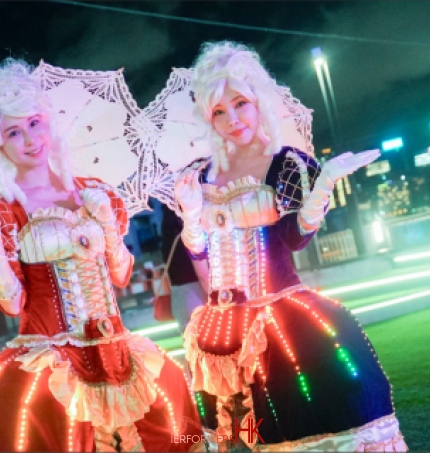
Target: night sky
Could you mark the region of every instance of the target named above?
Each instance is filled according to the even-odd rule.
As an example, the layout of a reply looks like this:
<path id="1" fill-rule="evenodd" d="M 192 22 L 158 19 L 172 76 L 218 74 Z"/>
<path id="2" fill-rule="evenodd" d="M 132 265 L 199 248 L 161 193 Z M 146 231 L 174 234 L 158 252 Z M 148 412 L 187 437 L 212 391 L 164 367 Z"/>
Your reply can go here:
<path id="1" fill-rule="evenodd" d="M 430 29 L 428 22 L 430 15 L 430 2 L 409 0 L 399 1 L 380 0 L 366 1 L 168 1 L 121 2 L 23 1 L 4 1 L 0 3 L 0 57 L 12 56 L 23 58 L 35 65 L 42 59 L 51 64 L 65 67 L 98 70 L 125 68 L 125 77 L 140 107 L 145 107 L 164 86 L 172 67 L 186 67 L 192 64 L 202 42 L 209 40 L 233 39 L 251 45 L 260 53 L 267 67 L 278 81 L 290 87 L 293 95 L 314 111 L 313 129 L 316 154 L 323 148 L 332 146 L 328 120 L 312 60 L 311 49 L 319 46 L 327 56 L 339 115 L 342 143 L 345 150 L 358 151 L 381 146 L 381 140 L 401 135 L 405 143 L 404 151 L 410 159 L 430 145 Z"/>

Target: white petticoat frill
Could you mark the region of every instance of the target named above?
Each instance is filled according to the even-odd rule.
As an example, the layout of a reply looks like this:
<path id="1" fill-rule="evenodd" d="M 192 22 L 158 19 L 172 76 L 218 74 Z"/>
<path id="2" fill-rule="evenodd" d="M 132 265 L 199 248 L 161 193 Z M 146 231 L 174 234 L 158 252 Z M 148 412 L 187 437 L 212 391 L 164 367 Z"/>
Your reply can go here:
<path id="1" fill-rule="evenodd" d="M 257 357 L 267 349 L 267 339 L 264 328 L 270 316 L 264 311 L 260 312 L 252 323 L 240 349 L 229 355 L 215 355 L 201 350 L 198 345 L 198 328 L 201 318 L 204 313 L 204 307 L 198 307 L 193 313 L 192 317 L 184 333 L 184 346 L 186 353 L 186 358 L 189 362 L 193 377 L 193 387 L 195 391 L 203 390 L 209 393 L 220 396 L 229 396 L 242 391 L 244 386 L 251 384 L 254 380 L 253 376 L 255 372 L 257 361 Z"/>
<path id="2" fill-rule="evenodd" d="M 307 451 L 312 452 L 407 452 L 408 448 L 399 429 L 399 424 L 396 415 L 392 414 L 380 418 L 358 428 L 352 429 L 334 434 L 326 434 L 304 438 L 296 441 L 289 441 L 276 444 L 260 444 L 256 446 L 256 451 L 265 452 L 303 452 Z"/>
<path id="3" fill-rule="evenodd" d="M 128 379 L 119 385 L 114 385 L 107 383 L 90 383 L 81 379 L 73 372 L 70 362 L 62 359 L 59 353 L 47 345 L 33 347 L 25 354 L 19 356 L 14 360 L 22 362 L 20 369 L 30 372 L 39 372 L 48 367 L 52 370 L 49 380 L 49 388 L 53 395 L 66 409 L 67 414 L 78 421 L 89 421 L 94 426 L 115 427 L 128 425 L 142 418 L 156 399 L 157 395 L 155 381 L 160 375 L 164 362 L 164 356 L 151 341 L 138 335 L 127 335 L 123 337 L 130 351 L 132 370 Z"/>

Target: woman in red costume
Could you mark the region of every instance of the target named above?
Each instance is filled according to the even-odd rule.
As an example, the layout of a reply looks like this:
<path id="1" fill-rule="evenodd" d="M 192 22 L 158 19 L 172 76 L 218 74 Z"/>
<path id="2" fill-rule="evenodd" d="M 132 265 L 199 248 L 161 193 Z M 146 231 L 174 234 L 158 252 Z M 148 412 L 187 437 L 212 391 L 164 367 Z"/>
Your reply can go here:
<path id="1" fill-rule="evenodd" d="M 187 451 L 195 448 L 201 438 L 199 419 L 182 370 L 149 340 L 130 333 L 122 324 L 112 285 L 123 287 L 128 283 L 134 259 L 122 242 L 128 228 L 128 218 L 123 202 L 113 188 L 97 179 L 72 177 L 69 171 L 65 145 L 56 132 L 55 119 L 46 96 L 30 76 L 31 68 L 24 62 L 7 58 L 0 71 L 0 309 L 9 316 L 20 316 L 19 334 L 0 354 L 0 451 Z"/>
<path id="2" fill-rule="evenodd" d="M 194 390 L 199 392 L 205 408 L 205 426 L 217 431 L 217 439 L 228 438 L 223 448 L 255 449 L 263 451 L 405 451 L 406 447 L 394 411 L 389 383 L 365 334 L 349 311 L 338 302 L 324 297 L 301 283 L 291 260 L 291 252 L 304 248 L 318 229 L 327 211 L 331 194 L 338 180 L 376 159 L 380 154 L 378 150 L 342 154 L 329 161 L 322 168 L 306 151 L 282 145 L 279 120 L 275 113 L 278 87 L 261 63 L 258 54 L 245 46 L 230 42 L 204 44 L 194 67 L 191 88 L 198 117 L 206 122 L 213 152 L 207 167 L 202 170 L 202 163 L 191 164 L 176 181 L 175 193 L 184 223 L 182 239 L 196 259 L 208 258 L 210 273 L 208 302 L 195 310 L 185 332 L 185 348 L 192 372 Z"/>

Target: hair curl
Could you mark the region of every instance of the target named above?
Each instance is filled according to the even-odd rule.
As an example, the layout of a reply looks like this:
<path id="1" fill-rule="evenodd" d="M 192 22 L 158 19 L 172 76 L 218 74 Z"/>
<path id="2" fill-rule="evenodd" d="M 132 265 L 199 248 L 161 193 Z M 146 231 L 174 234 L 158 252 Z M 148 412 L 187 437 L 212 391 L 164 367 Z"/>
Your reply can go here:
<path id="1" fill-rule="evenodd" d="M 226 85 L 245 96 L 258 107 L 260 115 L 260 128 L 258 132 L 268 144 L 265 150 L 265 155 L 272 155 L 278 153 L 281 148 L 281 137 L 278 120 L 271 107 L 276 94 L 276 81 L 264 67 L 258 54 L 248 46 L 230 41 L 204 43 L 194 65 L 193 78 L 190 87 L 194 94 L 195 104 L 194 114 L 208 124 L 212 155 L 212 166 L 209 179 L 214 179 L 220 170 L 225 171 L 229 169 L 227 155 L 231 150 L 232 144 L 224 141 L 217 133 L 212 126 L 212 109 L 218 102 L 222 96 Z"/>
<path id="2" fill-rule="evenodd" d="M 50 168 L 59 176 L 65 190 L 73 190 L 74 186 L 69 164 L 67 149 L 64 140 L 60 137 L 52 108 L 47 96 L 32 75 L 33 67 L 22 59 L 6 58 L 0 66 L 0 124 L 5 116 L 23 117 L 38 113 L 45 113 L 49 115 L 52 138 L 52 147 L 49 159 Z M 17 174 L 17 169 L 14 163 L 8 158 L 4 152 L 0 149 L 0 196 L 4 197 L 6 201 L 11 202 L 16 199 L 23 204 L 27 201 L 26 196 L 15 181 Z M 4 145 L 0 135 L 0 148 Z"/>

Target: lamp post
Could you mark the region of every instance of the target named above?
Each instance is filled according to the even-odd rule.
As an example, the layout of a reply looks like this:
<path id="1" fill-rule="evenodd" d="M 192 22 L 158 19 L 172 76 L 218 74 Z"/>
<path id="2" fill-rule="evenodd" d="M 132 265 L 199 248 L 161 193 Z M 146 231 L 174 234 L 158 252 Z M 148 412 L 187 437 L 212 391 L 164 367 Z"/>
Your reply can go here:
<path id="1" fill-rule="evenodd" d="M 310 50 L 313 57 L 313 61 L 317 76 L 325 107 L 329 123 L 330 130 L 335 149 L 335 155 L 342 148 L 342 140 L 340 135 L 339 118 L 337 107 L 330 75 L 330 73 L 327 61 L 320 47 L 317 47 Z"/>
<path id="2" fill-rule="evenodd" d="M 314 65 L 325 107 L 329 123 L 330 130 L 334 146 L 334 154 L 345 151 L 341 131 L 338 111 L 327 61 L 320 47 L 316 47 L 311 50 Z M 349 177 L 352 188 L 348 205 L 348 217 L 350 221 L 350 226 L 354 233 L 357 250 L 360 255 L 366 252 L 363 227 L 358 208 L 358 201 L 357 199 L 355 178 L 352 173 Z"/>

